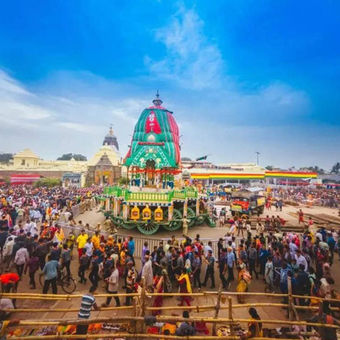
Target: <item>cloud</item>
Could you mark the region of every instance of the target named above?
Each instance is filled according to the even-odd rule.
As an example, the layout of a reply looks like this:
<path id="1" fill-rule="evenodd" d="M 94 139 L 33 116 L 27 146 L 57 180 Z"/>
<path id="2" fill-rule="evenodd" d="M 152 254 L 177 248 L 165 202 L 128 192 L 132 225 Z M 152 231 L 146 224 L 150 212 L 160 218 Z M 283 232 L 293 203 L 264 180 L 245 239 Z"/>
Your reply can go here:
<path id="1" fill-rule="evenodd" d="M 56 125 L 67 129 L 73 130 L 77 132 L 89 132 L 93 131 L 93 126 L 76 123 L 68 122 L 57 122 Z"/>
<path id="2" fill-rule="evenodd" d="M 86 70 L 74 72 L 65 70 L 52 73 L 40 83 L 36 81 L 34 87 L 26 87 L 6 72 L 0 70 L 0 122 L 1 150 L 15 152 L 30 146 L 40 157 L 47 159 L 55 158 L 66 152 L 82 153 L 89 158 L 98 150 L 111 123 L 121 148 L 121 156 L 125 155 L 136 122 L 143 109 L 149 106 L 155 91 L 159 87 L 164 106 L 173 112 L 180 128 L 183 156 L 194 157 L 209 153 L 213 161 L 223 163 L 256 161 L 254 151 L 260 151 L 264 165 L 270 164 L 286 166 L 314 164 L 316 159 L 319 166 L 333 162 L 332 155 L 340 146 L 338 137 L 330 138 L 339 135 L 338 129 L 320 125 L 316 128 L 308 118 L 313 109 L 311 101 L 306 92 L 278 79 L 273 79 L 264 84 L 248 84 L 231 76 L 226 72 L 227 56 L 221 52 L 216 42 L 205 34 L 206 26 L 195 9 L 180 5 L 175 13 L 165 24 L 154 31 L 154 42 L 163 44 L 166 50 L 161 57 L 145 56 L 146 71 L 143 77 L 108 79 Z"/>
<path id="3" fill-rule="evenodd" d="M 203 33 L 204 23 L 193 9 L 187 9 L 181 5 L 176 14 L 172 16 L 168 25 L 160 29 L 156 30 L 155 38 L 166 46 L 167 52 L 165 59 L 157 61 L 153 61 L 147 55 L 145 61 L 153 75 L 176 81 L 184 87 L 197 89 L 199 90 L 207 88 L 215 87 L 220 84 L 220 76 L 223 70 L 223 62 L 221 54 L 218 48 L 207 40 Z"/>
<path id="4" fill-rule="evenodd" d="M 170 82 L 178 94 L 182 88 L 185 95 L 186 103 L 182 101 L 180 109 L 191 115 L 194 106 L 196 115 L 203 120 L 219 120 L 223 123 L 230 123 L 241 125 L 252 123 L 270 125 L 290 123 L 291 118 L 306 115 L 310 110 L 310 101 L 306 93 L 278 80 L 274 79 L 266 84 L 260 84 L 246 88 L 242 82 L 237 81 L 227 74 L 225 66 L 227 62 L 223 56 L 217 44 L 210 39 L 205 33 L 205 24 L 194 8 L 186 8 L 181 2 L 177 11 L 170 19 L 165 26 L 157 29 L 154 35 L 155 40 L 164 44 L 166 51 L 161 59 L 154 60 L 149 56 L 145 56 L 145 62 L 149 70 L 151 79 L 164 79 Z"/>
<path id="5" fill-rule="evenodd" d="M 82 72 L 78 73 L 63 72 L 48 79 L 42 84 L 30 89 L 26 87 L 4 71 L 0 70 L 0 121 L 1 151 L 17 152 L 23 148 L 30 147 L 40 156 L 46 159 L 55 158 L 66 152 L 80 152 L 90 157 L 98 150 L 111 123 L 121 146 L 121 153 L 124 157 L 136 121 L 143 108 L 150 105 L 150 100 L 145 100 L 146 94 L 136 94 L 137 90 L 120 82 L 119 88 L 116 83 L 91 74 Z M 58 84 L 50 87 L 51 83 Z M 54 83 L 57 77 L 59 82 Z"/>
<path id="6" fill-rule="evenodd" d="M 47 107 L 40 105 L 39 100 L 33 93 L 28 90 L 21 84 L 2 70 L 0 70 L 0 124 L 5 127 L 8 126 L 13 127 L 30 128 L 32 129 L 38 127 L 39 123 L 54 116 L 55 112 Z"/>
<path id="7" fill-rule="evenodd" d="M 12 78 L 4 71 L 0 69 L 0 91 L 3 95 L 7 93 L 8 94 L 23 95 L 30 96 L 31 94 L 26 90 L 17 82 Z"/>

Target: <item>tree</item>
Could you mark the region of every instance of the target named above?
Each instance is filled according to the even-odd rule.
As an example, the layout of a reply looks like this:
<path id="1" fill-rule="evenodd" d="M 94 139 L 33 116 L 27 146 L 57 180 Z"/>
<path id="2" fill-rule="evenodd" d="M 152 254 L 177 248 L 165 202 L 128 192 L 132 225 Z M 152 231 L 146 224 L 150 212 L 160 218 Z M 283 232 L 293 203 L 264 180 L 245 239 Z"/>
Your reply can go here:
<path id="1" fill-rule="evenodd" d="M 13 154 L 11 153 L 0 153 L 0 163 L 8 163 L 9 161 L 13 159 Z"/>
<path id="2" fill-rule="evenodd" d="M 73 158 L 75 159 L 73 160 L 80 161 L 87 161 L 87 157 L 83 155 L 79 154 L 67 153 L 68 154 L 64 154 L 60 157 L 56 159 L 59 160 L 66 160 L 64 161 L 71 160 Z"/>
<path id="3" fill-rule="evenodd" d="M 273 170 L 274 167 L 270 165 L 269 165 L 265 167 L 265 169 L 270 171 Z"/>
<path id="4" fill-rule="evenodd" d="M 61 186 L 61 180 L 57 178 L 42 178 L 33 183 L 34 187 L 50 187 Z"/>
<path id="5" fill-rule="evenodd" d="M 331 173 L 334 174 L 339 174 L 340 172 L 340 163 L 338 162 L 334 165 L 333 166 L 331 170 Z"/>
<path id="6" fill-rule="evenodd" d="M 300 168 L 300 170 L 307 170 L 312 172 L 316 172 L 316 173 L 321 175 L 324 174 L 325 174 L 325 170 L 321 168 L 320 168 L 317 166 L 310 166 L 308 167 Z"/>

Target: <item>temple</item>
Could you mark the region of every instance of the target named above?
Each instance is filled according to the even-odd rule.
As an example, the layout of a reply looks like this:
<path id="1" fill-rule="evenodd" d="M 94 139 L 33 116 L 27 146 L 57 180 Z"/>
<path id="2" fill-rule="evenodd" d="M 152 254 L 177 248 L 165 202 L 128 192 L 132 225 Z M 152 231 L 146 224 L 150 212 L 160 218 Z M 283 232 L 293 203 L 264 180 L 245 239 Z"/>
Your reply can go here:
<path id="1" fill-rule="evenodd" d="M 111 126 L 107 134 L 104 139 L 103 144 L 95 154 L 87 161 L 82 161 L 73 159 L 69 160 L 43 160 L 30 149 L 24 149 L 13 156 L 13 159 L 6 163 L 0 163 L 0 182 L 7 181 L 17 184 L 30 184 L 42 177 L 49 178 L 60 178 L 65 186 L 82 186 L 95 184 L 100 185 L 119 183 L 117 182 L 121 177 L 122 168 L 118 142 Z"/>
<path id="2" fill-rule="evenodd" d="M 109 132 L 105 137 L 103 143 L 103 145 L 107 145 L 111 146 L 114 150 L 115 152 L 119 152 L 119 145 L 117 139 L 117 138 L 114 134 L 112 126 L 112 124 L 109 130 Z"/>

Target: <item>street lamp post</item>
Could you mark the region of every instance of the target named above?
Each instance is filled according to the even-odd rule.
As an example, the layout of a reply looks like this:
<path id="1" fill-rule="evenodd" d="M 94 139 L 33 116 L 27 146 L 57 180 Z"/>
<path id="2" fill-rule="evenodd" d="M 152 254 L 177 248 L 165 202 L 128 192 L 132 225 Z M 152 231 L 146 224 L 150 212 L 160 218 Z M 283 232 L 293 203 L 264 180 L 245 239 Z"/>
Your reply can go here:
<path id="1" fill-rule="evenodd" d="M 259 165 L 259 158 L 260 152 L 255 152 L 257 156 L 257 165 Z"/>

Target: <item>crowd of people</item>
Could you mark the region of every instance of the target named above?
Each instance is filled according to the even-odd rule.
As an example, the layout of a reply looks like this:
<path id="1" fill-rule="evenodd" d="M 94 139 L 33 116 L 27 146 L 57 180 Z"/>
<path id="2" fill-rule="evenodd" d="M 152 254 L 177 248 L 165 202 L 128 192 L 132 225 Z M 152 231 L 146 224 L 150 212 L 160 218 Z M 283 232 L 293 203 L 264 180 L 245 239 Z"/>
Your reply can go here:
<path id="1" fill-rule="evenodd" d="M 281 187 L 272 191 L 273 196 L 280 200 L 291 201 L 305 204 L 310 203 L 314 205 L 324 206 L 325 207 L 338 208 L 340 200 L 340 194 L 339 190 L 335 189 L 318 188 L 302 187 L 297 187 L 283 188 Z"/>
<path id="2" fill-rule="evenodd" d="M 58 293 L 57 281 L 63 271 L 68 278 L 78 277 L 80 287 L 88 289 L 89 297 L 102 286 L 109 293 L 115 294 L 123 291 L 127 293 L 140 292 L 143 287 L 150 292 L 180 292 L 179 306 L 190 306 L 193 298 L 186 294 L 207 286 L 212 290 L 221 285 L 224 290 L 230 290 L 234 281 L 238 292 L 246 291 L 253 280 L 263 280 L 263 286 L 266 291 L 287 293 L 290 280 L 293 294 L 304 296 L 331 298 L 337 296 L 334 287 L 333 266 L 340 257 L 340 241 L 339 232 L 332 230 L 307 228 L 303 234 L 281 232 L 283 221 L 278 217 L 267 217 L 263 224 L 259 218 L 254 229 L 249 219 L 223 218 L 225 229 L 221 229 L 225 235 L 218 240 L 217 244 L 204 240 L 197 234 L 195 238 L 185 237 L 178 239 L 174 236 L 152 248 L 145 242 L 140 254 L 136 254 L 136 245 L 133 237 L 121 238 L 103 232 L 100 226 L 92 228 L 81 221 L 75 222 L 70 211 L 70 205 L 89 199 L 94 195 L 96 191 L 82 190 L 69 191 L 61 188 L 37 190 L 33 188 L 19 187 L 14 189 L 10 188 L 0 193 L 1 226 L 0 230 L 1 272 L 0 278 L 3 292 L 16 291 L 21 281 L 27 280 L 31 289 L 39 289 L 36 283 L 38 275 L 44 275 L 43 293 L 48 293 L 51 287 L 53 295 Z M 153 316 L 162 313 L 157 307 L 163 306 L 163 295 L 152 298 Z M 120 297 L 114 296 L 116 306 L 132 305 L 132 298 L 128 295 L 123 302 Z M 70 227 L 67 232 L 59 222 L 61 213 L 70 212 L 66 224 Z M 295 304 L 304 306 L 316 303 L 312 299 L 298 298 Z M 259 336 L 258 326 L 250 329 L 250 336 Z M 101 305 L 105 308 L 111 304 L 112 297 L 108 297 Z M 180 328 L 175 334 L 181 335 L 190 335 L 186 329 L 182 334 Z"/>

